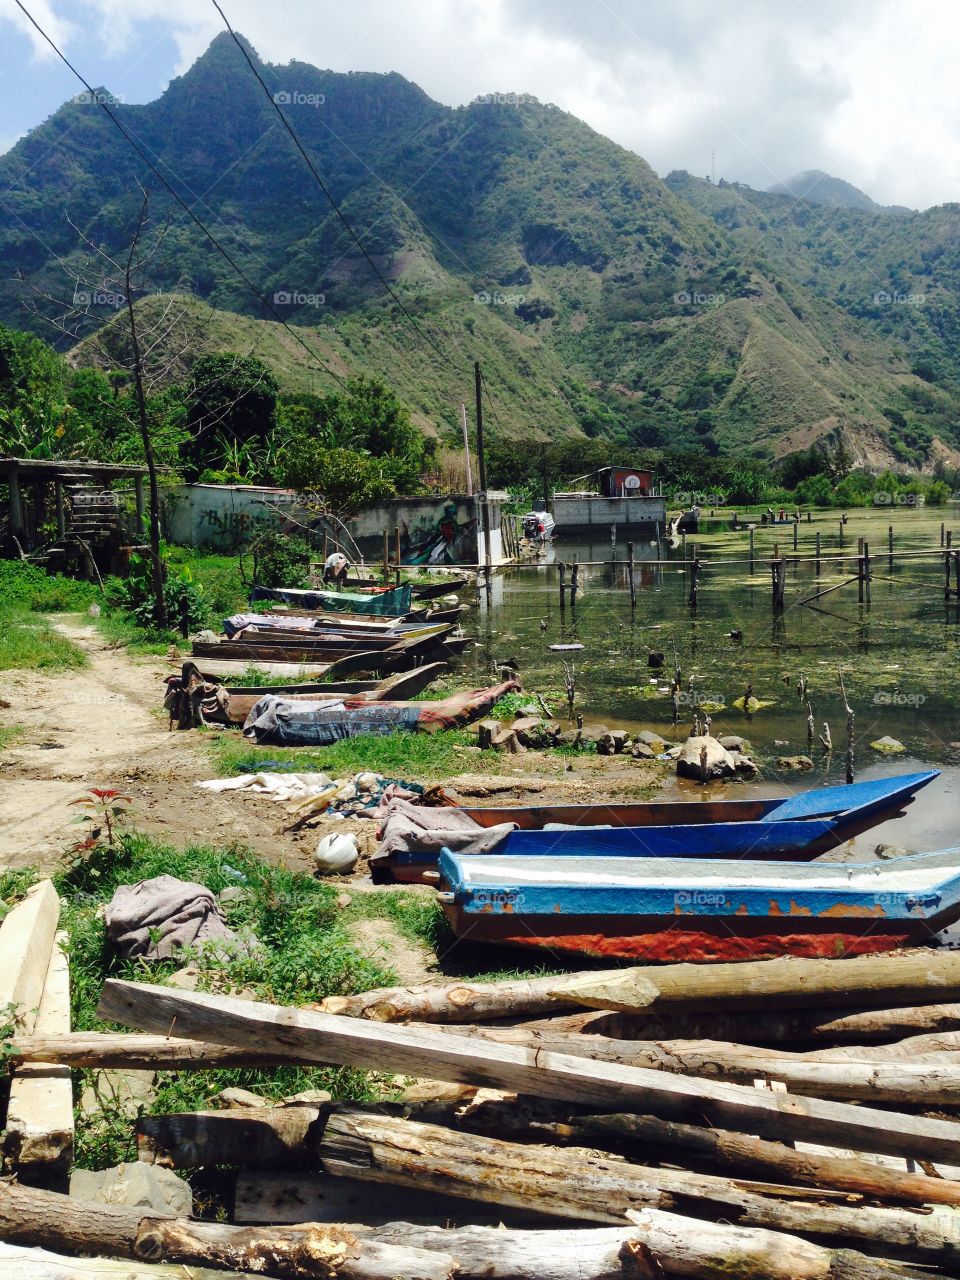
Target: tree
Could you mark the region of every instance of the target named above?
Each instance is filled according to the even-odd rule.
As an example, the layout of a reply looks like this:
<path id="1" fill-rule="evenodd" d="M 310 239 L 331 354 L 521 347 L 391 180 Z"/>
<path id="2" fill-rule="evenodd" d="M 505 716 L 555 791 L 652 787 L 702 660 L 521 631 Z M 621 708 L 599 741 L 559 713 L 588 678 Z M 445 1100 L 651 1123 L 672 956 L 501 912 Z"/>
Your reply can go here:
<path id="1" fill-rule="evenodd" d="M 396 477 L 390 474 L 389 461 L 374 459 L 364 452 L 352 449 L 327 447 L 322 441 L 302 439 L 290 445 L 284 483 L 311 496 L 310 506 L 320 514 L 331 513 L 343 521 L 361 510 L 398 492 Z"/>
<path id="2" fill-rule="evenodd" d="M 190 435 L 188 450 L 190 460 L 198 473 L 207 465 L 214 466 L 233 450 L 251 443 L 266 447 L 276 426 L 279 387 L 271 370 L 259 358 L 230 353 L 198 357 L 193 366 L 187 393 L 187 422 Z"/>

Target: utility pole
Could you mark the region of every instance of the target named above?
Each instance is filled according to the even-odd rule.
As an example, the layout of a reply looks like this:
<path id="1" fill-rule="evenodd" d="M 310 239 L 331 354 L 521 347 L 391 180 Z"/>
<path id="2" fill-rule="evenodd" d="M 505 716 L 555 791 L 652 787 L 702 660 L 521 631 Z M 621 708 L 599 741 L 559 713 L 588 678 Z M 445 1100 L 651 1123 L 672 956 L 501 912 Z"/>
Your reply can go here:
<path id="1" fill-rule="evenodd" d="M 543 499 L 543 509 L 545 512 L 549 510 L 549 500 L 550 498 L 549 491 L 547 457 L 547 449 L 546 442 L 541 443 L 541 465 L 542 477 Z"/>
<path id="2" fill-rule="evenodd" d="M 489 508 L 486 487 L 485 459 L 483 437 L 482 394 L 482 377 L 480 363 L 475 361 L 475 395 L 479 483 L 480 489 L 478 496 L 480 507 L 480 515 L 484 546 L 485 584 L 489 606 L 492 588 L 491 579 L 491 558 L 489 516 Z"/>
<path id="3" fill-rule="evenodd" d="M 468 496 L 473 495 L 473 488 L 471 458 L 469 444 L 467 413 L 465 403 L 461 402 L 462 431 L 466 471 L 466 487 Z"/>

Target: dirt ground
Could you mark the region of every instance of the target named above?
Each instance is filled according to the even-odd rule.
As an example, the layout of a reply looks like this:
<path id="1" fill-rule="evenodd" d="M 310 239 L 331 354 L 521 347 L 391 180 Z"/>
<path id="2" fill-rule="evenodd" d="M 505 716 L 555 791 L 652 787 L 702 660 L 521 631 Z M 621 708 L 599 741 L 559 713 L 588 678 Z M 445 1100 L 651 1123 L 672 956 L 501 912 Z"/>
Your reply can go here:
<path id="1" fill-rule="evenodd" d="M 70 804 L 90 787 L 120 788 L 131 797 L 131 823 L 176 845 L 197 841 L 222 845 L 237 841 L 271 859 L 299 869 L 313 870 L 312 854 L 326 824 L 291 834 L 284 832 L 285 806 L 263 795 L 236 791 L 219 794 L 197 789 L 195 782 L 214 776 L 207 744 L 196 732 L 169 731 L 162 705 L 162 681 L 175 668 L 162 658 L 133 655 L 106 642 L 95 626 L 78 619 L 57 621 L 58 630 L 84 649 L 90 664 L 83 669 L 55 674 L 30 670 L 0 671 L 0 726 L 18 726 L 18 733 L 0 756 L 0 869 L 31 866 L 49 871 L 82 831 L 70 823 L 79 811 Z M 464 773 L 444 785 L 475 803 L 568 801 L 632 798 L 658 774 L 654 768 L 631 760 L 582 757 L 573 762 L 541 751 L 501 757 L 498 776 L 471 772 L 480 764 L 478 748 L 463 748 Z M 374 851 L 374 822 L 348 819 L 337 823 L 337 831 L 356 831 L 362 854 Z"/>
<path id="2" fill-rule="evenodd" d="M 192 841 L 241 842 L 274 859 L 286 854 L 291 865 L 308 866 L 316 832 L 292 838 L 280 830 L 284 807 L 264 798 L 231 792 L 220 795 L 200 790 L 193 783 L 213 776 L 208 749 L 196 733 L 169 731 L 162 707 L 162 681 L 173 669 L 163 658 L 133 656 L 108 644 L 94 625 L 60 621 L 57 628 L 86 651 L 89 661 L 87 668 L 55 674 L 28 670 L 0 671 L 1 724 L 18 726 L 19 731 L 0 757 L 0 868 L 38 867 L 52 870 L 63 851 L 79 838 L 80 828 L 69 824 L 79 811 L 69 805 L 89 787 L 117 787 L 132 797 L 131 819 L 138 829 L 180 845 Z"/>

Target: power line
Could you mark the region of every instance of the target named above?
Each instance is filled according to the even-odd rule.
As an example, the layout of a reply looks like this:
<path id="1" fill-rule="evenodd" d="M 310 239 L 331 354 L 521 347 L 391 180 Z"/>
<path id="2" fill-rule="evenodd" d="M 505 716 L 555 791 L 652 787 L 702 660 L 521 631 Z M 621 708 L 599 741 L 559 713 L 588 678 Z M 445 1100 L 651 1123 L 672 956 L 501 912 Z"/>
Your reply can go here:
<path id="1" fill-rule="evenodd" d="M 295 131 L 270 90 L 223 10 L 218 0 L 211 0 L 227 29 L 295 145 L 309 168 L 312 175 L 342 224 L 359 249 L 364 258 L 385 290 L 422 339 L 448 364 L 454 365 L 454 362 L 418 323 L 379 269 L 321 177 Z"/>
<path id="2" fill-rule="evenodd" d="M 101 108 L 142 160 L 234 271 L 256 298 L 307 353 L 316 364 L 342 387 L 346 386 L 345 381 L 328 367 L 264 297 L 229 252 L 206 226 L 163 175 L 136 140 L 110 108 L 102 95 L 98 94 L 47 33 L 20 0 L 13 0 L 19 9 L 65 65 L 86 88 L 92 100 Z"/>

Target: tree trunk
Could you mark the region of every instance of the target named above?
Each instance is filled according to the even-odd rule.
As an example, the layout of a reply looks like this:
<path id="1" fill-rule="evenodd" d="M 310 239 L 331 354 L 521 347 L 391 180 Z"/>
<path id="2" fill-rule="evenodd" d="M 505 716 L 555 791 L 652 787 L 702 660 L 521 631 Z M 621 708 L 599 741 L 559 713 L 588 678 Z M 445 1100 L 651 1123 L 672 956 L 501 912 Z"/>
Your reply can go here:
<path id="1" fill-rule="evenodd" d="M 174 1030 L 189 1037 L 288 1052 L 317 1062 L 403 1072 L 419 1077 L 477 1084 L 613 1110 L 643 1111 L 685 1121 L 693 1119 L 727 1128 L 746 1128 L 762 1136 L 846 1145 L 854 1149 L 960 1164 L 960 1124 L 812 1098 L 801 1098 L 728 1084 L 505 1045 L 493 1045 L 434 1027 L 384 1025 L 303 1010 L 111 979 L 104 984 L 98 1014 L 104 1021 L 119 1021 L 156 1032 Z"/>
<path id="2" fill-rule="evenodd" d="M 417 1021 L 440 1023 L 468 1023 L 500 1018 L 548 1013 L 576 1007 L 576 1001 L 551 996 L 558 980 L 554 977 L 477 984 L 464 982 L 378 989 L 350 996 L 329 996 L 314 1007 L 323 1012 L 386 1022 Z"/>
<path id="3" fill-rule="evenodd" d="M 672 1008 L 712 1010 L 720 1009 L 757 1010 L 811 1006 L 840 1008 L 918 1004 L 928 1001 L 960 998 L 960 953 L 916 949 L 903 952 L 861 956 L 837 960 L 788 957 L 769 960 L 704 965 L 682 964 L 583 974 L 555 980 L 556 996 L 593 1008 L 632 1012 Z"/>
<path id="4" fill-rule="evenodd" d="M 888 1168 L 857 1157 L 830 1156 L 798 1151 L 784 1145 L 735 1132 L 675 1123 L 650 1116 L 603 1115 L 574 1117 L 564 1122 L 536 1124 L 527 1133 L 535 1139 L 539 1134 L 552 1141 L 618 1152 L 631 1159 L 689 1164 L 735 1176 L 779 1181 L 805 1186 L 849 1192 L 872 1199 L 917 1206 L 936 1204 L 960 1206 L 960 1182 Z"/>
<path id="5" fill-rule="evenodd" d="M 831 1243 L 853 1243 L 888 1256 L 950 1266 L 960 1261 L 960 1246 L 951 1209 L 938 1208 L 921 1215 L 904 1209 L 822 1204 L 829 1193 L 737 1180 L 682 1170 L 635 1165 L 598 1156 L 586 1150 L 526 1146 L 375 1114 L 347 1111 L 330 1116 L 318 1153 L 326 1173 L 422 1188 L 589 1222 L 619 1223 L 630 1209 L 650 1207 L 791 1232 Z"/>
<path id="6" fill-rule="evenodd" d="M 868 1050 L 841 1049 L 842 1057 L 826 1059 L 713 1041 L 615 1041 L 587 1035 L 575 1036 L 525 1032 L 521 1027 L 508 1029 L 480 1027 L 469 1029 L 480 1039 L 577 1056 L 631 1067 L 750 1083 L 759 1077 L 782 1081 L 797 1095 L 920 1106 L 960 1105 L 960 1054 L 948 1052 L 918 1059 L 908 1052 L 875 1054 Z"/>
<path id="7" fill-rule="evenodd" d="M 14 1064 L 33 1062 L 51 1062 L 74 1068 L 107 1068 L 137 1070 L 208 1070 L 239 1067 L 272 1067 L 298 1064 L 289 1055 L 276 1052 L 261 1053 L 253 1049 L 234 1048 L 193 1040 L 177 1039 L 160 1035 L 90 1032 L 74 1032 L 69 1034 L 20 1036 L 9 1046 L 9 1060 Z"/>

